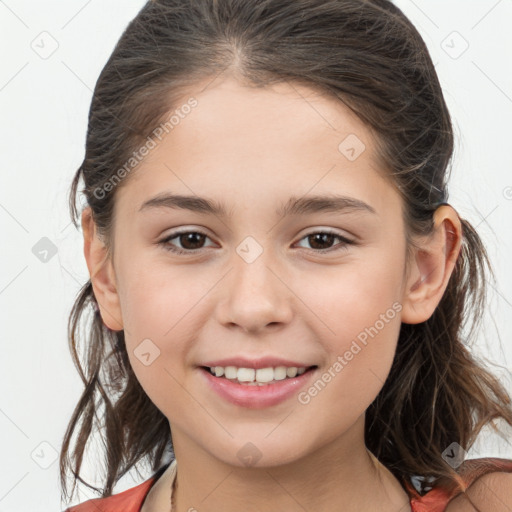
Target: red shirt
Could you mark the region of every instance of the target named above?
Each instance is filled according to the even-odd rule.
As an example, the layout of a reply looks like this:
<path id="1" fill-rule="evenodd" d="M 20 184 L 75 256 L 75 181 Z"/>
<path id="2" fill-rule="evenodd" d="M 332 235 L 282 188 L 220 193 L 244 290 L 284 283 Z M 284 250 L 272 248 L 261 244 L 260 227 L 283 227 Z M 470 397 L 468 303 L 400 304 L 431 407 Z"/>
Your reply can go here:
<path id="1" fill-rule="evenodd" d="M 143 503 L 152 486 L 169 466 L 167 465 L 161 468 L 150 478 L 144 482 L 123 492 L 104 498 L 91 499 L 81 504 L 68 508 L 63 512 L 140 512 Z M 454 486 L 448 489 L 434 488 L 421 497 L 411 484 L 406 485 L 409 492 L 412 512 L 443 512 L 451 499 L 457 496 L 461 492 Z M 512 472 L 512 460 L 496 458 L 484 458 L 464 461 L 464 471 L 460 473 L 467 487 L 479 477 L 490 472 Z"/>

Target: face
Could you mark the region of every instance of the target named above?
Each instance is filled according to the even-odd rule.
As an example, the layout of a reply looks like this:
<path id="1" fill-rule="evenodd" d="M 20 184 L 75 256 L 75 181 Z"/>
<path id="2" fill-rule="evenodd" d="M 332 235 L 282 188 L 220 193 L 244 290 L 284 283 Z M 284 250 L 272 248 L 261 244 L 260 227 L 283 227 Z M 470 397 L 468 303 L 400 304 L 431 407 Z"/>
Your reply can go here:
<path id="1" fill-rule="evenodd" d="M 401 199 L 391 183 L 383 178 L 369 131 L 345 105 L 305 87 L 282 84 L 265 89 L 253 89 L 230 80 L 192 94 L 198 104 L 150 151 L 127 182 L 116 191 L 113 270 L 118 306 L 110 309 L 125 331 L 128 354 L 136 375 L 149 397 L 170 421 L 173 438 L 232 465 L 243 466 L 245 452 L 261 458 L 260 464 L 272 465 L 298 459 L 339 438 L 359 421 L 382 387 L 390 369 L 399 332 L 405 285 L 406 246 Z M 211 363 L 239 367 L 306 367 L 305 373 L 266 386 L 251 386 L 211 375 L 204 367 Z M 194 201 L 161 200 L 165 194 L 204 198 L 223 211 L 191 207 Z M 247 371 L 235 374 L 243 380 Z"/>

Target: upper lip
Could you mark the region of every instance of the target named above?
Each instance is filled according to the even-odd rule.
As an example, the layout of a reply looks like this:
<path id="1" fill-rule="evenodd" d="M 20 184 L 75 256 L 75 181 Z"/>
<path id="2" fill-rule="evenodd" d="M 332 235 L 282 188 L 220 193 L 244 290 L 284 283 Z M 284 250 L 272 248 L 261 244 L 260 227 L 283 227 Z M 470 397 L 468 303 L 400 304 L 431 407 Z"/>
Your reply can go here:
<path id="1" fill-rule="evenodd" d="M 303 367 L 307 368 L 314 365 L 307 364 L 300 362 L 270 356 L 252 359 L 240 356 L 234 357 L 208 361 L 202 364 L 201 366 L 212 367 L 220 366 L 221 367 L 234 366 L 240 368 L 248 368 L 259 369 L 263 368 L 284 366 L 287 367 L 295 367 L 299 368 Z"/>

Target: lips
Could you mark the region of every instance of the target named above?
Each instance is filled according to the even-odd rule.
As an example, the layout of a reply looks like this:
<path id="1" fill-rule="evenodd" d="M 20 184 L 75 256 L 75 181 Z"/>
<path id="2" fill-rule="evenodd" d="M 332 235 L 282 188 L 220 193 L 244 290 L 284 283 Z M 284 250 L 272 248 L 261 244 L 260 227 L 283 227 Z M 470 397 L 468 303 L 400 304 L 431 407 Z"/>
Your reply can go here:
<path id="1" fill-rule="evenodd" d="M 248 368 L 259 369 L 263 368 L 284 366 L 285 367 L 295 367 L 299 368 L 302 367 L 309 368 L 314 365 L 309 362 L 306 362 L 286 359 L 278 357 L 269 356 L 258 358 L 248 358 L 241 356 L 207 361 L 199 365 L 205 367 L 222 367 L 233 366 L 239 368 Z"/>
<path id="2" fill-rule="evenodd" d="M 307 366 L 307 370 L 303 373 L 294 377 L 272 382 L 262 385 L 252 385 L 248 383 L 242 383 L 213 375 L 208 367 L 200 367 L 200 374 L 208 388 L 224 401 L 228 402 L 236 406 L 251 409 L 261 409 L 275 406 L 292 398 L 298 395 L 299 392 L 310 383 L 314 376 L 318 374 L 318 366 Z M 209 363 L 221 363 L 225 364 L 235 361 L 239 361 L 247 365 L 247 360 L 230 359 L 228 360 L 210 361 Z M 253 362 L 255 364 L 268 364 L 261 361 Z M 297 364 L 296 362 L 290 361 L 286 363 Z M 278 360 L 281 365 L 283 360 Z"/>

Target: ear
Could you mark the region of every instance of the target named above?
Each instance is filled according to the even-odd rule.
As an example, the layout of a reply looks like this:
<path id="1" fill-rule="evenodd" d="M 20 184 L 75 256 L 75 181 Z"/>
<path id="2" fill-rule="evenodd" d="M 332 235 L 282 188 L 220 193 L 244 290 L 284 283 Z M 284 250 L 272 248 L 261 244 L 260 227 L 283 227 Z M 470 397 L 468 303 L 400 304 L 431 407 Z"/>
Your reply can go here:
<path id="1" fill-rule="evenodd" d="M 433 232 L 419 242 L 419 248 L 414 249 L 413 260 L 409 262 L 410 268 L 403 297 L 402 322 L 410 324 L 420 323 L 429 319 L 442 298 L 458 257 L 462 241 L 462 228 L 458 214 L 451 206 L 446 204 L 437 208 L 434 215 L 434 223 Z"/>
<path id="2" fill-rule="evenodd" d="M 86 260 L 95 297 L 98 304 L 103 322 L 109 329 L 116 331 L 123 329 L 122 317 L 119 298 L 117 290 L 114 269 L 105 245 L 98 235 L 97 228 L 92 216 L 91 208 L 87 206 L 82 213 L 81 219 L 84 241 L 84 255 Z"/>

